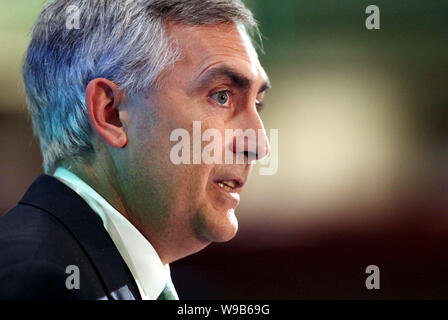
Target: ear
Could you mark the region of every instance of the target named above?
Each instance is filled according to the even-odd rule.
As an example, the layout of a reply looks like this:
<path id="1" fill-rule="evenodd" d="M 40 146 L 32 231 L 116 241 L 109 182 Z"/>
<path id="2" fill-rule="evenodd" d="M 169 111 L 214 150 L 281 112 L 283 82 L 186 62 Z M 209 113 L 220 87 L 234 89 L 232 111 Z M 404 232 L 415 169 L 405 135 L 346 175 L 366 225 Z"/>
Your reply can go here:
<path id="1" fill-rule="evenodd" d="M 120 118 L 119 107 L 123 97 L 123 94 L 118 85 L 111 81 L 103 78 L 95 78 L 89 82 L 86 88 L 85 100 L 89 116 L 92 126 L 99 136 L 111 146 L 117 148 L 122 148 L 126 146 L 128 139 L 126 132 Z"/>

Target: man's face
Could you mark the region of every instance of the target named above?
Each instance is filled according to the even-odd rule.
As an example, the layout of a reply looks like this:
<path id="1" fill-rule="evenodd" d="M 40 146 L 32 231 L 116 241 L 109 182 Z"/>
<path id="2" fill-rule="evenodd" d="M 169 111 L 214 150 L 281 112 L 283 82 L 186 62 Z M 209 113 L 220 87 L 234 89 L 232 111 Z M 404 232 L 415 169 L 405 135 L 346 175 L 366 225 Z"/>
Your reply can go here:
<path id="1" fill-rule="evenodd" d="M 269 154 L 269 146 L 257 108 L 267 87 L 267 77 L 246 34 L 233 24 L 224 24 L 205 26 L 188 26 L 177 24 L 169 24 L 166 31 L 176 39 L 181 53 L 181 59 L 160 76 L 158 88 L 153 90 L 143 99 L 129 107 L 127 130 L 129 141 L 126 147 L 125 174 L 120 178 L 127 187 L 125 196 L 131 221 L 151 242 L 158 252 L 173 252 L 162 257 L 168 262 L 198 251 L 213 241 L 228 241 L 236 234 L 238 226 L 234 211 L 239 201 L 239 196 L 251 170 L 251 165 L 245 157 L 244 164 L 200 164 L 174 164 L 170 158 L 171 148 L 179 142 L 169 140 L 174 129 L 182 128 L 190 132 L 190 144 L 193 149 L 193 121 L 200 121 L 202 132 L 208 129 L 217 129 L 222 135 L 221 145 L 223 162 L 226 151 L 234 156 L 239 153 L 246 155 L 258 153 L 256 157 L 261 158 Z M 258 150 L 244 143 L 244 148 L 235 148 L 234 139 L 225 139 L 225 129 L 254 129 L 256 134 L 260 128 L 263 132 L 256 141 Z M 210 142 L 201 142 L 203 148 Z"/>

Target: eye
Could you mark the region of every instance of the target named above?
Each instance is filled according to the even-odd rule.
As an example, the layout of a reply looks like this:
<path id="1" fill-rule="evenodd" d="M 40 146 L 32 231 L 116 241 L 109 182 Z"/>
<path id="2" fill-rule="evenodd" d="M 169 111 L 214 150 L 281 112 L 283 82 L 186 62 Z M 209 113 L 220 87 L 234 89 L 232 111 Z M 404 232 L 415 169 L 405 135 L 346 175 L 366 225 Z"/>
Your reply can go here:
<path id="1" fill-rule="evenodd" d="M 227 107 L 229 107 L 230 96 L 230 92 L 228 91 L 218 91 L 220 92 L 213 93 L 210 97 L 215 100 L 221 105 Z"/>
<path id="2" fill-rule="evenodd" d="M 256 104 L 256 108 L 259 114 L 260 113 L 261 113 L 263 109 L 264 105 L 262 102 L 257 101 Z"/>

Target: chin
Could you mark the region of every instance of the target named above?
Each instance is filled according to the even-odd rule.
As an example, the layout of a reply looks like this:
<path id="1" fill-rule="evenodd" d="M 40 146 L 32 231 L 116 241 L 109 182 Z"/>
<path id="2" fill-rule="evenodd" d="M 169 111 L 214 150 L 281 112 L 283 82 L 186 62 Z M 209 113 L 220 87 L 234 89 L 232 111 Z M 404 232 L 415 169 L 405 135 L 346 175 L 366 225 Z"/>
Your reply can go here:
<path id="1" fill-rule="evenodd" d="M 219 212 L 197 218 L 199 218 L 196 224 L 197 230 L 200 237 L 204 240 L 210 242 L 225 242 L 230 240 L 234 238 L 238 230 L 238 221 L 236 217 L 233 209 L 230 209 L 225 212 Z"/>
<path id="2" fill-rule="evenodd" d="M 228 241 L 232 239 L 236 236 L 238 229 L 238 221 L 235 215 L 234 210 L 233 208 L 226 213 L 227 217 L 227 222 L 222 224 L 223 225 L 215 226 L 213 230 L 212 230 L 214 238 L 213 242 L 224 242 Z"/>

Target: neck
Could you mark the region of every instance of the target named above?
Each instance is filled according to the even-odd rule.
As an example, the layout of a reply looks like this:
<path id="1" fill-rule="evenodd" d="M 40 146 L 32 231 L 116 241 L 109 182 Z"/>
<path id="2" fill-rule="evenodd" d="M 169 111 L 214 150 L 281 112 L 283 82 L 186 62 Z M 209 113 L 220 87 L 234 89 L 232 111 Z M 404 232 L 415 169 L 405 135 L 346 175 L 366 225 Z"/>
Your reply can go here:
<path id="1" fill-rule="evenodd" d="M 130 190 L 126 183 L 120 180 L 120 176 L 113 161 L 100 162 L 96 156 L 94 161 L 85 161 L 81 163 L 66 162 L 59 165 L 69 170 L 75 174 L 92 188 L 139 230 L 142 235 L 149 241 L 156 251 L 163 264 L 168 264 L 188 254 L 180 254 L 178 244 L 167 236 L 164 223 L 156 223 L 161 219 L 153 216 L 151 220 L 148 213 L 137 215 L 140 207 L 133 202 L 128 202 L 136 199 L 131 198 L 127 199 L 124 192 Z M 200 249 L 207 245 L 203 244 Z M 185 252 L 190 250 L 185 248 Z"/>
<path id="2" fill-rule="evenodd" d="M 113 171 L 106 167 L 95 162 L 91 163 L 83 162 L 84 163 L 79 163 L 67 165 L 62 164 L 62 166 L 68 169 L 75 174 L 91 187 L 128 220 L 130 220 L 127 208 L 125 204 L 122 200 L 119 184 L 115 181 L 115 177 Z"/>

